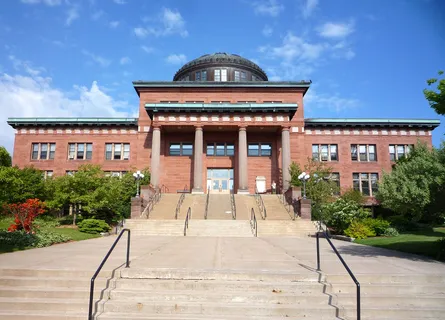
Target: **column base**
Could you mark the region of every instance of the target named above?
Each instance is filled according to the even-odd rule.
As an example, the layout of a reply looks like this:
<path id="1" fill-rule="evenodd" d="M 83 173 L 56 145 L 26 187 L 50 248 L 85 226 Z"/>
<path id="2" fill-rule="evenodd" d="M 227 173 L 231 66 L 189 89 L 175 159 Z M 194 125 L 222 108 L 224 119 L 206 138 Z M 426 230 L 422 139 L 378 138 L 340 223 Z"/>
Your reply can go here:
<path id="1" fill-rule="evenodd" d="M 238 189 L 237 192 L 237 194 L 248 194 L 246 195 L 250 194 L 248 189 Z"/>
<path id="2" fill-rule="evenodd" d="M 202 188 L 193 188 L 191 192 L 193 194 L 204 194 L 204 192 Z"/>

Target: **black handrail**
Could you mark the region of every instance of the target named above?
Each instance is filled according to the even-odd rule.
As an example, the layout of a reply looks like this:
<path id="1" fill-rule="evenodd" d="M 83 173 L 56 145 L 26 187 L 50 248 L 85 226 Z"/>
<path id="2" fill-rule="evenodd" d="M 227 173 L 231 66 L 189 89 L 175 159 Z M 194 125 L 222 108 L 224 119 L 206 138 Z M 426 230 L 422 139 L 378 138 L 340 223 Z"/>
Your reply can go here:
<path id="1" fill-rule="evenodd" d="M 186 215 L 184 227 L 184 236 L 186 236 L 189 223 L 189 221 L 191 218 L 191 207 L 189 207 Z"/>
<path id="2" fill-rule="evenodd" d="M 252 207 L 251 209 L 251 216 L 250 223 L 252 231 L 254 232 L 254 236 L 257 237 L 257 230 L 258 232 L 257 222 L 254 209 Z"/>
<path id="3" fill-rule="evenodd" d="M 357 314 L 357 320 L 361 320 L 361 303 L 360 284 L 349 267 L 340 254 L 330 239 L 329 233 L 321 227 L 321 223 L 320 222 L 319 227 L 319 228 L 325 236 L 326 239 L 337 256 L 356 285 L 356 292 Z M 320 264 L 320 253 L 319 236 L 319 232 L 317 231 L 316 235 L 317 257 L 317 271 L 321 271 Z"/>
<path id="4" fill-rule="evenodd" d="M 290 214 L 291 210 L 292 207 L 293 209 L 292 201 L 292 197 L 290 201 L 288 201 L 288 200 L 285 193 L 281 193 L 283 194 L 277 194 L 281 202 L 289 214 Z M 295 220 L 296 218 L 296 213 L 294 209 L 293 212 L 292 220 Z"/>
<path id="5" fill-rule="evenodd" d="M 208 187 L 207 192 L 206 200 L 205 209 L 204 218 L 207 219 L 208 211 L 209 199 L 210 191 L 210 187 Z"/>
<path id="6" fill-rule="evenodd" d="M 236 220 L 236 206 L 234 193 L 233 189 L 230 193 L 231 207 L 232 215 L 232 219 Z"/>
<path id="7" fill-rule="evenodd" d="M 255 199 L 259 209 L 262 218 L 264 221 L 267 217 L 267 213 L 263 200 L 256 187 L 255 188 Z"/>
<path id="8" fill-rule="evenodd" d="M 182 193 L 179 198 L 176 208 L 175 215 L 175 219 L 179 218 L 178 217 L 179 212 L 180 214 L 180 209 L 182 204 L 185 197 L 185 193 Z"/>
<path id="9" fill-rule="evenodd" d="M 90 289 L 89 304 L 89 315 L 88 319 L 93 320 L 93 308 L 94 288 L 95 280 L 100 272 L 102 268 L 114 249 L 118 242 L 126 231 L 128 232 L 127 245 L 126 261 L 126 265 L 125 268 L 129 268 L 130 243 L 130 239 L 131 233 L 129 229 L 123 229 L 117 238 L 104 258 L 96 271 L 91 279 Z"/>

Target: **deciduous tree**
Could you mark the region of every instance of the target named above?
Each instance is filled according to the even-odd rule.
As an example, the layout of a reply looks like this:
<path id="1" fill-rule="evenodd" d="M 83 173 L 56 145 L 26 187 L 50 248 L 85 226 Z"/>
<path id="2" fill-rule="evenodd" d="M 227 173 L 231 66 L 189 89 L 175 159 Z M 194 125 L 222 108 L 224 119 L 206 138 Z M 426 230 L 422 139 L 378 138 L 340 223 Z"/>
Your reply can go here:
<path id="1" fill-rule="evenodd" d="M 12 163 L 10 154 L 8 152 L 5 147 L 1 146 L 0 147 L 0 167 L 11 167 Z"/>
<path id="2" fill-rule="evenodd" d="M 442 77 L 442 79 L 436 78 L 427 79 L 427 83 L 430 87 L 437 84 L 437 87 L 433 90 L 428 89 L 424 89 L 424 94 L 430 105 L 437 113 L 441 115 L 445 115 L 445 79 L 443 76 L 444 72 L 439 70 L 438 75 Z"/>

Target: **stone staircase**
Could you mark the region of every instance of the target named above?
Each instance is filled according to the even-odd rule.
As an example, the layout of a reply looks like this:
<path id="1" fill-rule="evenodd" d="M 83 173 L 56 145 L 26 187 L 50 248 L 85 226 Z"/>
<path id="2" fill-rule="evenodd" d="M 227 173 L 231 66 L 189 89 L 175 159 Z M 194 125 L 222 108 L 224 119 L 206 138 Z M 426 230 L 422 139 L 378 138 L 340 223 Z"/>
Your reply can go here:
<path id="1" fill-rule="evenodd" d="M 288 220 L 292 219 L 293 212 L 289 213 L 281 202 L 278 196 L 274 195 L 262 194 L 261 196 L 263 200 L 267 213 L 267 220 Z"/>
<path id="2" fill-rule="evenodd" d="M 361 285 L 361 299 L 362 319 L 370 320 L 397 319 L 445 319 L 445 275 L 432 275 L 414 274 L 406 275 L 402 273 L 397 275 L 387 274 L 371 274 L 356 275 Z M 328 275 L 326 281 L 331 287 L 331 291 L 337 298 L 337 305 L 341 308 L 346 319 L 356 319 L 356 286 L 348 275 Z"/>
<path id="3" fill-rule="evenodd" d="M 131 230 L 132 236 L 183 236 L 184 222 L 183 220 L 168 219 L 164 220 L 140 219 L 128 219 L 125 223 L 125 227 Z"/>
<path id="4" fill-rule="evenodd" d="M 186 194 L 178 216 L 178 219 L 184 220 L 186 216 L 188 208 L 190 207 L 192 212 L 192 219 L 204 219 L 205 204 L 206 200 L 206 195 L 198 194 Z"/>
<path id="5" fill-rule="evenodd" d="M 164 193 L 158 203 L 154 207 L 152 211 L 150 212 L 149 217 L 150 220 L 156 220 L 175 219 L 175 212 L 178 200 L 179 200 L 180 194 L 168 193 Z"/>
<path id="6" fill-rule="evenodd" d="M 258 237 L 306 237 L 315 235 L 317 230 L 316 226 L 312 221 L 308 220 L 301 219 L 291 220 L 263 220 L 259 219 L 261 220 L 257 220 L 258 228 Z"/>
<path id="7" fill-rule="evenodd" d="M 209 201 L 208 214 L 207 219 L 229 220 L 232 219 L 232 210 L 231 205 L 230 194 L 209 194 Z"/>
<path id="8" fill-rule="evenodd" d="M 221 237 L 252 237 L 253 235 L 250 225 L 250 222 L 246 220 L 200 220 L 192 219 L 189 223 L 189 228 L 187 232 L 187 236 L 198 236 Z"/>
<path id="9" fill-rule="evenodd" d="M 253 195 L 244 195 L 237 194 L 235 195 L 236 215 L 236 219 L 239 220 L 250 220 L 251 215 L 251 211 L 252 207 L 254 209 L 256 214 L 258 214 L 258 207 L 255 201 L 255 199 Z"/>

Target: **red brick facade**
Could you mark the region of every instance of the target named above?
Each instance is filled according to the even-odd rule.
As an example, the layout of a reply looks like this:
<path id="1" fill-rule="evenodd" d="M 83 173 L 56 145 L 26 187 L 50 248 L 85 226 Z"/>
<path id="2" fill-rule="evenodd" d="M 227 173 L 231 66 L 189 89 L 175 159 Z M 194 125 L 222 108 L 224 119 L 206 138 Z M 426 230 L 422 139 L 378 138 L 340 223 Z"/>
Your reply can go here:
<path id="1" fill-rule="evenodd" d="M 32 165 L 41 170 L 50 170 L 58 176 L 77 169 L 79 165 L 87 163 L 100 164 L 105 171 L 129 171 L 150 167 L 151 161 L 152 138 L 153 126 L 161 127 L 160 169 L 159 176 L 160 184 L 167 186 L 170 192 L 193 186 L 193 156 L 169 156 L 169 143 L 180 142 L 193 143 L 195 138 L 195 126 L 203 126 L 203 168 L 202 185 L 206 186 L 208 168 L 234 168 L 234 190 L 238 190 L 238 172 L 245 168 L 239 168 L 238 149 L 238 131 L 240 126 L 247 126 L 247 143 L 259 142 L 272 144 L 272 155 L 264 157 L 248 157 L 247 163 L 249 192 L 254 193 L 256 176 L 264 176 L 269 187 L 274 180 L 279 186 L 282 179 L 281 138 L 281 129 L 285 127 L 290 129 L 290 146 L 291 160 L 303 166 L 312 154 L 312 144 L 338 144 L 338 161 L 328 161 L 334 172 L 340 173 L 341 188 L 351 187 L 353 172 L 378 173 L 391 170 L 389 151 L 389 144 L 415 144 L 419 139 L 431 145 L 431 132 L 433 128 L 393 126 L 359 126 L 315 127 L 305 128 L 303 98 L 306 89 L 294 87 L 216 87 L 166 87 L 138 88 L 140 99 L 138 125 L 102 126 L 91 125 L 79 126 L 54 125 L 28 126 L 15 126 L 17 130 L 14 147 L 13 164 L 22 167 Z M 157 113 L 150 118 L 145 107 L 145 103 L 159 103 L 163 101 L 174 101 L 180 103 L 195 101 L 210 103 L 217 101 L 229 102 L 233 104 L 245 101 L 260 103 L 275 101 L 299 105 L 291 119 L 286 113 L 194 113 Z M 377 149 L 377 161 L 369 162 L 351 161 L 351 144 L 375 144 Z M 68 143 L 74 142 L 93 143 L 92 160 L 68 160 Z M 105 143 L 130 143 L 130 156 L 128 160 L 105 160 Z M 55 159 L 51 160 L 31 160 L 31 151 L 32 143 L 56 143 Z M 235 156 L 206 157 L 206 146 L 208 142 L 220 142 L 233 143 L 235 147 Z"/>

